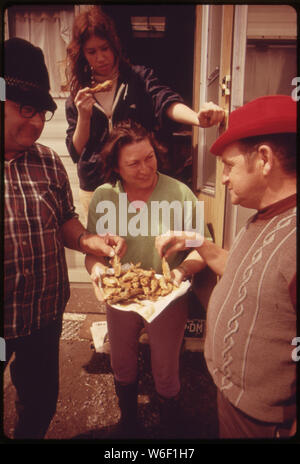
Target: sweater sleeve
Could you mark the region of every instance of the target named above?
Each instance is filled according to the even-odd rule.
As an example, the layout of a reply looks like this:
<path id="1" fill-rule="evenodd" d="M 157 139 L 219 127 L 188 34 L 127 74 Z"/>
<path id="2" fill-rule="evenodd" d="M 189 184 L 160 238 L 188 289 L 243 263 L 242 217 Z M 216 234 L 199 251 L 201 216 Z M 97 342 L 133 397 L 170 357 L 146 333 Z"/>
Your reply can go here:
<path id="1" fill-rule="evenodd" d="M 155 117 L 159 122 L 162 126 L 165 115 L 167 108 L 173 103 L 177 102 L 184 103 L 183 99 L 178 93 L 174 91 L 168 86 L 161 83 L 157 77 L 152 69 L 144 66 L 134 66 L 133 69 L 134 71 L 143 82 L 145 89 L 146 93 L 150 96 L 153 106 Z"/>
<path id="2" fill-rule="evenodd" d="M 77 152 L 73 144 L 73 136 L 76 128 L 78 117 L 78 113 L 75 105 L 70 96 L 66 101 L 65 109 L 67 122 L 68 122 L 68 127 L 66 133 L 67 133 L 66 140 L 66 145 L 69 153 L 74 163 L 78 163 L 80 156 Z"/>

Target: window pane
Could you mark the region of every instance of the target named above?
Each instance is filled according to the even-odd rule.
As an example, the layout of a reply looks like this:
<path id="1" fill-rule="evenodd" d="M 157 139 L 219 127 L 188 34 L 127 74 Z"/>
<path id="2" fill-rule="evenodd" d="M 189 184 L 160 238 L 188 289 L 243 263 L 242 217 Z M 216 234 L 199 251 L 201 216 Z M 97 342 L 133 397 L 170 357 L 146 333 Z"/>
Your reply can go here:
<path id="1" fill-rule="evenodd" d="M 264 95 L 281 94 L 291 95 L 292 87 L 292 80 L 297 74 L 297 54 L 296 45 L 273 44 L 265 40 L 260 40 L 255 44 L 248 43 L 246 53 L 245 76 L 244 103 L 256 98 Z"/>

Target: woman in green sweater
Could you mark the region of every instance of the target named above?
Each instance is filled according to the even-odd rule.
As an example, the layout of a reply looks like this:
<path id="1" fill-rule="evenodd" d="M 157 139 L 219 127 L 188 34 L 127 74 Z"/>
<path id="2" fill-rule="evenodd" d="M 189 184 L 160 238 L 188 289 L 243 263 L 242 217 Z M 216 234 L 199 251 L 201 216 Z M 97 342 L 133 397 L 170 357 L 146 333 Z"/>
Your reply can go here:
<path id="1" fill-rule="evenodd" d="M 197 228 L 201 219 L 197 213 L 197 199 L 190 189 L 184 184 L 159 172 L 158 167 L 163 150 L 146 130 L 136 123 L 128 122 L 120 125 L 113 131 L 102 153 L 104 161 L 104 172 L 107 182 L 96 189 L 90 204 L 87 229 L 91 232 L 124 236 L 127 244 L 127 250 L 121 262 L 135 263 L 140 262 L 143 269 L 153 269 L 158 273 L 162 272 L 161 259 L 155 248 L 155 237 L 174 228 L 181 230 L 194 227 L 197 221 Z M 166 427 L 174 427 L 178 421 L 178 399 L 180 390 L 179 369 L 179 357 L 187 316 L 186 295 L 173 302 L 156 318 L 149 324 L 140 315 L 134 312 L 118 310 L 107 305 L 107 318 L 111 360 L 121 412 L 121 425 L 126 433 L 133 434 L 136 428 L 138 380 L 138 342 L 141 329 L 144 326 L 148 334 L 151 353 L 152 371 L 161 406 L 161 415 Z M 194 273 L 204 268 L 202 259 L 196 251 L 175 253 L 169 261 L 173 279 L 179 283 L 186 277 L 185 265 Z M 86 266 L 92 277 L 98 299 L 102 299 L 98 284 L 96 269 L 104 265 L 98 258 L 87 255 Z"/>

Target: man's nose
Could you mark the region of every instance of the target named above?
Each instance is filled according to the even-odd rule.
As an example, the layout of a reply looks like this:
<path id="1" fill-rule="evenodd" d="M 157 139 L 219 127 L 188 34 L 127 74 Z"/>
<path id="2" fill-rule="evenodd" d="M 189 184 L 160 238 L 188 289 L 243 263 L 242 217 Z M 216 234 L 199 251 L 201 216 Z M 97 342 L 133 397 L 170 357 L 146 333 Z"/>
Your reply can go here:
<path id="1" fill-rule="evenodd" d="M 37 126 L 35 127 L 40 127 L 44 125 L 45 121 L 44 115 L 41 113 L 37 112 L 34 116 L 30 118 L 30 120 L 31 124 Z"/>
<path id="2" fill-rule="evenodd" d="M 228 182 L 229 178 L 227 174 L 223 171 L 222 176 L 222 184 L 224 185 Z"/>

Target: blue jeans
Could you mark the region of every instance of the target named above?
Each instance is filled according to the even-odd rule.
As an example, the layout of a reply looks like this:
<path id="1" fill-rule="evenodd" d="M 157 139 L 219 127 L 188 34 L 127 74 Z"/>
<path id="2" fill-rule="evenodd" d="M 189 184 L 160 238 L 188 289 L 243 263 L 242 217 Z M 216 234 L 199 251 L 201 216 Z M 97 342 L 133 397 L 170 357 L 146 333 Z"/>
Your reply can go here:
<path id="1" fill-rule="evenodd" d="M 17 395 L 16 406 L 17 416 L 17 422 L 14 434 L 14 438 L 26 438 L 39 439 L 43 438 L 55 413 L 59 389 L 59 343 L 62 327 L 62 319 L 60 318 L 46 327 L 36 331 L 30 335 L 13 339 L 6 340 L 6 358 L 8 363 L 13 353 L 15 353 L 15 357 L 10 366 L 11 379 L 16 389 Z"/>

